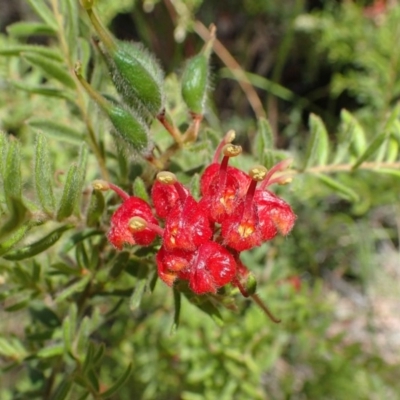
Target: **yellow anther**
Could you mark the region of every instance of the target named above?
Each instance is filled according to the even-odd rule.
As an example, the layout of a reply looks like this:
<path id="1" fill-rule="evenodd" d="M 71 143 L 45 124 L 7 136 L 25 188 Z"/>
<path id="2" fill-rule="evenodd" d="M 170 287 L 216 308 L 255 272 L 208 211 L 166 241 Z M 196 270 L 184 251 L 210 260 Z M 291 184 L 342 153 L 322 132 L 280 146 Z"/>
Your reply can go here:
<path id="1" fill-rule="evenodd" d="M 261 165 L 253 167 L 249 172 L 249 175 L 253 180 L 258 181 L 262 181 L 266 176 L 268 172 L 268 170 L 263 166 Z"/>
<path id="2" fill-rule="evenodd" d="M 110 188 L 108 182 L 101 180 L 96 180 L 92 182 L 92 186 L 94 190 L 105 191 L 109 190 Z"/>
<path id="3" fill-rule="evenodd" d="M 230 157 L 234 157 L 242 153 L 242 147 L 237 145 L 235 145 L 228 143 L 223 147 L 222 152 L 224 155 L 225 156 Z"/>
<path id="4" fill-rule="evenodd" d="M 162 171 L 157 174 L 156 179 L 161 183 L 169 185 L 173 184 L 178 181 L 177 180 L 176 175 L 172 173 L 167 171 Z"/>

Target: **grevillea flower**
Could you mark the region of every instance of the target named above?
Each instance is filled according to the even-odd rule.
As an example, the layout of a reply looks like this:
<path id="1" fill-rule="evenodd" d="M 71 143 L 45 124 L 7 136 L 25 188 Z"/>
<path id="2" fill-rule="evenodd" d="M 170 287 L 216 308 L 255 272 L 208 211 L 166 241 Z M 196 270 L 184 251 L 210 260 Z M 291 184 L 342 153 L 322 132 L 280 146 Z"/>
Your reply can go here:
<path id="1" fill-rule="evenodd" d="M 129 221 L 134 217 L 140 217 L 149 222 L 156 225 L 159 224 L 153 215 L 152 210 L 148 203 L 138 197 L 130 196 L 119 187 L 104 181 L 98 180 L 93 183 L 93 187 L 97 190 L 107 190 L 111 189 L 115 192 L 122 198 L 123 202 L 111 217 L 111 226 L 107 235 L 108 239 L 113 246 L 120 250 L 122 249 L 124 244 L 134 245 L 136 244 L 144 246 L 150 245 L 157 235 L 152 229 L 145 229 L 134 233 L 129 226 Z"/>
<path id="2" fill-rule="evenodd" d="M 286 236 L 293 227 L 296 217 L 289 204 L 267 189 L 274 183 L 287 183 L 288 177 L 279 173 L 288 167 L 290 160 L 281 161 L 269 170 L 262 166 L 252 168 L 248 174 L 234 167 L 228 165 L 230 158 L 241 154 L 241 147 L 231 144 L 234 138 L 234 131 L 229 131 L 218 146 L 212 162 L 205 170 L 200 179 L 201 200 L 196 201 L 187 188 L 182 185 L 172 173 L 165 171 L 159 173 L 151 191 L 152 203 L 156 214 L 162 221 L 161 226 L 153 215 L 152 207 L 142 199 L 129 195 L 114 185 L 99 181 L 94 185 L 96 189 L 104 190 L 113 189 L 124 201 L 111 218 L 111 226 L 107 239 L 120 250 L 124 244 L 149 245 L 157 235 L 161 238 L 161 246 L 156 255 L 157 272 L 162 281 L 171 286 L 178 280 L 187 281 L 190 289 L 196 294 L 216 293 L 222 287 L 229 284 L 237 288 L 246 297 L 250 297 L 276 322 L 278 321 L 261 301 L 255 293 L 256 283 L 254 276 L 240 260 L 240 253 L 272 239 L 279 233 Z"/>

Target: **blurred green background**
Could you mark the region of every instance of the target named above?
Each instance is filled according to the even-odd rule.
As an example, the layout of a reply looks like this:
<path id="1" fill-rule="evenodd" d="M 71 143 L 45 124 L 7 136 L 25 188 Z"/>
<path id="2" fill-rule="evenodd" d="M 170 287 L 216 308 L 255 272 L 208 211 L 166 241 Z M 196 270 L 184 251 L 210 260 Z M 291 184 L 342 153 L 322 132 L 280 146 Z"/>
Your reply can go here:
<path id="1" fill-rule="evenodd" d="M 130 191 L 134 180 L 140 175 L 148 189 L 151 183 L 148 166 L 136 157 L 125 157 L 112 141 L 107 123 L 87 100 L 77 101 L 79 89 L 66 87 L 62 80 L 48 74 L 29 56 L 33 50 L 21 46 L 45 46 L 63 55 L 58 61 L 69 74 L 75 61 L 84 57 L 92 85 L 102 92 L 116 95 L 99 57 L 91 47 L 88 19 L 77 1 L 0 0 L 0 128 L 4 133 L 1 148 L 3 166 L 12 161 L 10 149 L 19 141 L 23 219 L 29 233 L 10 251 L 38 240 L 64 223 L 72 226 L 55 245 L 35 256 L 15 261 L 7 259 L 5 232 L 0 240 L 0 288 L 0 398 L 5 400 L 30 399 L 142 399 L 146 400 L 259 399 L 339 399 L 399 399 L 400 336 L 399 185 L 400 105 L 400 5 L 395 1 L 243 0 L 222 1 L 204 0 L 124 1 L 98 0 L 98 15 L 118 38 L 143 42 L 156 56 L 165 70 L 168 110 L 179 127 L 187 127 L 187 117 L 179 93 L 179 77 L 186 59 L 198 53 L 204 42 L 204 26 L 215 23 L 219 42 L 211 61 L 212 74 L 210 98 L 198 143 L 174 156 L 169 167 L 188 185 L 211 159 L 218 139 L 229 129 L 235 129 L 245 154 L 234 163 L 246 170 L 266 152 L 257 148 L 258 118 L 267 117 L 274 144 L 270 150 L 274 160 L 294 157 L 294 182 L 275 191 L 290 203 L 298 217 L 293 233 L 244 254 L 242 259 L 258 278 L 258 294 L 283 321 L 275 326 L 254 304 L 234 294 L 211 301 L 219 308 L 223 322 L 201 311 L 197 300 L 182 299 L 179 328 L 174 327 L 174 299 L 172 291 L 159 281 L 154 288 L 154 262 L 152 253 L 130 248 L 119 254 L 107 244 L 104 234 L 117 201 L 110 195 L 105 195 L 106 210 L 89 224 L 87 216 L 93 197 L 89 183 L 102 175 L 93 143 L 97 143 L 110 179 Z M 37 163 L 37 133 L 47 137 L 56 200 L 62 197 L 69 166 L 74 163 L 86 171 L 73 213 L 63 221 L 41 211 L 35 193 L 33 166 Z M 7 205 L 5 172 L 0 192 L 1 225 L 6 226 L 13 211 Z M 152 128 L 154 142 L 164 150 L 171 139 L 156 122 Z M 312 143 L 328 155 L 323 163 L 313 152 Z M 328 140 L 324 145 L 309 141 L 320 134 Z M 87 141 L 87 161 L 80 145 Z M 88 139 L 89 126 L 95 133 L 95 140 Z M 76 21 L 74 38 L 70 21 Z M 39 25 L 20 25 L 32 21 Z M 351 169 L 361 159 L 360 167 Z"/>

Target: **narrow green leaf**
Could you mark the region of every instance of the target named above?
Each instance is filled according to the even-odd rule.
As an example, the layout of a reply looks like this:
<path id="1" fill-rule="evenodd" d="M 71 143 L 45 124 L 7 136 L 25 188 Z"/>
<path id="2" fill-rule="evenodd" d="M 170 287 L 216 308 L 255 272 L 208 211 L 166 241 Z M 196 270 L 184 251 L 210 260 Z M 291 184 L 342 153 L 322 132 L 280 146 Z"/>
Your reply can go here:
<path id="1" fill-rule="evenodd" d="M 274 139 L 272 129 L 267 119 L 261 117 L 258 121 L 258 127 L 256 136 L 254 140 L 254 146 L 253 144 L 254 153 L 258 159 L 261 164 L 270 169 L 273 166 L 274 162 L 271 150 L 274 148 Z"/>
<path id="2" fill-rule="evenodd" d="M 392 135 L 389 139 L 386 151 L 385 160 L 385 162 L 387 162 L 391 163 L 396 161 L 399 157 L 400 152 L 399 151 L 399 142 Z"/>
<path id="3" fill-rule="evenodd" d="M 62 249 L 62 252 L 65 253 L 69 251 L 78 244 L 87 239 L 94 236 L 103 235 L 104 233 L 103 231 L 95 229 L 89 228 L 91 229 L 85 229 L 72 235 L 65 243 Z"/>
<path id="4" fill-rule="evenodd" d="M 130 257 L 130 253 L 126 251 L 122 251 L 124 252 L 119 252 L 117 256 L 109 273 L 110 278 L 115 279 L 124 271 L 125 267 L 126 267 Z"/>
<path id="5" fill-rule="evenodd" d="M 77 165 L 72 165 L 69 170 L 67 176 L 62 196 L 60 201 L 59 206 L 57 213 L 57 220 L 60 221 L 71 216 L 73 212 L 78 198 L 79 192 L 79 173 Z"/>
<path id="6" fill-rule="evenodd" d="M 400 170 L 396 169 L 384 168 L 379 168 L 375 170 L 376 172 L 389 175 L 392 175 L 396 177 L 400 177 Z"/>
<path id="7" fill-rule="evenodd" d="M 174 302 L 174 320 L 171 329 L 171 333 L 175 333 L 179 326 L 180 313 L 181 307 L 181 293 L 175 288 L 173 288 Z"/>
<path id="8" fill-rule="evenodd" d="M 37 54 L 53 60 L 59 61 L 63 61 L 63 58 L 61 54 L 58 50 L 52 49 L 46 46 L 36 45 L 10 45 L 0 49 L 0 56 L 19 56 L 23 53 Z"/>
<path id="9" fill-rule="evenodd" d="M 64 346 L 67 353 L 73 354 L 73 347 L 72 349 L 73 338 L 74 332 L 72 332 L 71 325 L 71 321 L 70 316 L 66 316 L 68 317 L 65 317 L 62 326 L 62 330 Z"/>
<path id="10" fill-rule="evenodd" d="M 63 7 L 63 11 L 65 26 L 66 37 L 68 46 L 69 55 L 71 59 L 77 59 L 77 39 L 79 35 L 79 31 L 78 27 L 79 21 L 79 17 L 78 2 L 75 0 L 67 0 L 61 3 L 61 5 Z"/>
<path id="11" fill-rule="evenodd" d="M 93 190 L 91 196 L 86 218 L 87 224 L 90 228 L 91 227 L 98 225 L 105 209 L 105 201 L 104 196 L 102 192 L 98 190 Z"/>
<path id="12" fill-rule="evenodd" d="M 51 215 L 55 208 L 55 203 L 53 191 L 53 174 L 51 167 L 47 140 L 43 134 L 38 134 L 36 139 L 35 160 L 35 182 L 36 192 L 43 210 Z"/>
<path id="13" fill-rule="evenodd" d="M 70 378 L 69 376 L 66 376 L 60 383 L 51 398 L 51 400 L 64 400 L 70 392 L 72 388 L 73 383 Z"/>
<path id="14" fill-rule="evenodd" d="M 43 252 L 49 248 L 57 242 L 65 231 L 74 227 L 73 225 L 65 225 L 56 229 L 41 239 L 34 243 L 27 246 L 8 253 L 2 257 L 6 259 L 14 261 L 16 260 L 20 260 L 35 256 L 36 255 Z"/>
<path id="15" fill-rule="evenodd" d="M 23 58 L 27 60 L 30 64 L 41 69 L 46 75 L 55 79 L 71 89 L 75 89 L 76 85 L 70 73 L 66 70 L 64 65 L 56 61 L 47 58 L 41 55 L 26 52 L 22 54 Z"/>
<path id="16" fill-rule="evenodd" d="M 3 221 L 0 230 L 0 238 L 8 237 L 11 233 L 12 235 L 7 241 L 0 243 L 0 255 L 6 252 L 20 240 L 28 230 L 28 224 L 21 228 L 21 224 L 24 223 L 27 213 L 27 209 L 20 199 L 8 198 L 11 209 L 7 220 Z M 14 233 L 12 232 L 17 231 Z"/>
<path id="17" fill-rule="evenodd" d="M 362 163 L 368 159 L 380 148 L 387 138 L 387 134 L 384 132 L 379 134 L 374 138 L 370 144 L 357 160 L 352 167 L 352 171 L 358 168 Z"/>
<path id="18" fill-rule="evenodd" d="M 140 305 L 143 296 L 146 290 L 147 282 L 147 270 L 148 269 L 144 268 L 139 273 L 138 280 L 136 283 L 135 287 L 129 301 L 129 306 L 132 311 L 137 309 Z"/>
<path id="19" fill-rule="evenodd" d="M 4 188 L 7 206 L 12 213 L 14 208 L 12 203 L 14 200 L 21 201 L 22 191 L 21 168 L 21 164 L 20 145 L 17 140 L 10 140 L 9 147 L 6 160 L 4 182 Z"/>
<path id="20" fill-rule="evenodd" d="M 48 25 L 38 22 L 27 22 L 17 22 L 7 26 L 6 30 L 11 36 L 20 37 L 28 37 L 34 35 L 55 35 L 56 31 Z"/>
<path id="21" fill-rule="evenodd" d="M 201 195 L 200 192 L 200 176 L 198 173 L 194 173 L 190 181 L 190 190 L 192 194 L 195 199 L 199 199 Z"/>
<path id="22" fill-rule="evenodd" d="M 27 0 L 30 5 L 37 15 L 45 22 L 57 32 L 58 28 L 56 20 L 54 15 L 52 11 L 48 6 L 47 2 L 44 0 Z"/>
<path id="23" fill-rule="evenodd" d="M 61 344 L 54 344 L 54 345 L 40 349 L 36 354 L 37 357 L 46 359 L 49 358 L 60 356 L 63 354 L 64 346 Z"/>
<path id="24" fill-rule="evenodd" d="M 80 242 L 75 248 L 75 257 L 77 264 L 81 270 L 84 270 L 89 268 L 89 259 L 85 246 L 85 242 Z"/>
<path id="25" fill-rule="evenodd" d="M 88 283 L 90 279 L 90 275 L 86 275 L 60 292 L 55 299 L 55 303 L 59 303 L 63 301 L 74 294 L 78 292 L 81 292 Z"/>
<path id="26" fill-rule="evenodd" d="M 135 196 L 140 198 L 146 201 L 147 202 L 151 201 L 150 200 L 145 184 L 142 178 L 138 176 L 134 181 L 133 186 L 133 191 Z"/>
<path id="27" fill-rule="evenodd" d="M 85 375 L 87 372 L 87 371 L 93 367 L 93 359 L 95 352 L 95 346 L 93 342 L 91 341 L 89 341 L 86 352 L 85 360 L 83 365 L 82 367 L 82 371 Z"/>
<path id="28" fill-rule="evenodd" d="M 42 95 L 48 97 L 52 97 L 61 98 L 69 101 L 73 104 L 75 101 L 73 91 L 69 91 L 64 88 L 63 89 L 53 88 L 46 85 L 37 85 L 35 86 L 27 85 L 26 82 L 22 83 L 15 81 L 10 81 L 11 85 L 18 89 L 29 93 Z"/>
<path id="29" fill-rule="evenodd" d="M 46 306 L 40 302 L 30 302 L 29 308 L 29 312 L 31 316 L 34 320 L 39 322 L 48 328 L 56 328 L 60 326 L 61 322 L 57 314 L 50 308 Z"/>
<path id="30" fill-rule="evenodd" d="M 32 266 L 32 282 L 34 283 L 38 283 L 41 275 L 41 264 L 40 264 L 34 260 L 33 259 Z"/>
<path id="31" fill-rule="evenodd" d="M 85 316 L 82 320 L 79 327 L 79 330 L 76 336 L 76 353 L 79 358 L 83 361 L 83 355 L 85 352 L 90 335 L 91 331 L 91 321 L 89 317 Z"/>
<path id="32" fill-rule="evenodd" d="M 32 300 L 32 298 L 31 296 L 27 296 L 27 297 L 15 303 L 4 308 L 5 311 L 8 312 L 14 312 L 19 311 L 28 307 L 28 306 Z"/>
<path id="33" fill-rule="evenodd" d="M 24 225 L 19 227 L 8 239 L 4 240 L 0 243 L 0 256 L 4 255 L 5 254 L 13 248 L 25 235 L 29 228 L 29 227 L 28 223 Z M 11 226 L 12 222 L 8 225 Z M 8 224 L 4 225 L 2 226 L 4 227 Z M 3 232 L 3 228 L 1 232 L 2 234 Z M 2 236 L 0 233 L 0 239 Z M 7 232 L 7 230 L 4 231 Z"/>
<path id="34" fill-rule="evenodd" d="M 67 265 L 63 263 L 55 263 L 50 265 L 50 267 L 54 269 L 64 275 L 71 276 L 76 276 L 80 277 L 83 275 L 82 274 L 81 270 L 72 268 Z"/>
<path id="35" fill-rule="evenodd" d="M 77 168 L 77 191 L 76 208 L 76 212 L 78 215 L 80 211 L 79 208 L 79 203 L 81 198 L 82 190 L 84 185 L 87 167 L 88 157 L 89 153 L 88 148 L 85 143 L 82 143 L 80 148 L 79 157 Z"/>
<path id="36" fill-rule="evenodd" d="M 89 384 L 94 391 L 97 392 L 99 391 L 99 381 L 97 376 L 93 369 L 88 369 L 86 372 L 86 379 Z"/>
<path id="37" fill-rule="evenodd" d="M 316 165 L 325 165 L 327 161 L 329 154 L 329 148 L 328 135 L 325 126 L 320 118 L 314 114 L 310 114 L 309 122 L 310 128 L 310 134 L 311 136 L 309 140 L 304 162 L 303 167 L 304 171 L 308 167 Z"/>
<path id="38" fill-rule="evenodd" d="M 125 383 L 128 379 L 131 374 L 132 366 L 132 364 L 129 364 L 127 368 L 123 374 L 121 376 L 109 389 L 102 393 L 100 395 L 102 399 L 106 399 L 118 392 L 118 391 Z"/>
<path id="39" fill-rule="evenodd" d="M 28 120 L 28 125 L 43 132 L 48 135 L 53 137 L 59 140 L 62 140 L 76 144 L 78 143 L 80 144 L 84 139 L 84 135 L 74 129 L 62 124 L 52 121 L 45 119 L 31 118 L 33 119 Z"/>
<path id="40" fill-rule="evenodd" d="M 360 199 L 359 198 L 358 194 L 352 189 L 335 180 L 328 176 L 321 174 L 317 174 L 316 177 L 328 187 L 336 192 L 346 199 L 350 201 L 356 202 Z"/>
<path id="41" fill-rule="evenodd" d="M 6 357 L 17 360 L 22 360 L 20 359 L 26 358 L 25 357 L 27 353 L 24 347 L 18 338 L 10 337 L 4 338 L 0 337 L 0 354 Z"/>
<path id="42" fill-rule="evenodd" d="M 341 119 L 344 125 L 344 129 L 349 130 L 351 137 L 351 141 L 352 143 L 351 148 L 355 155 L 359 156 L 365 151 L 367 144 L 366 135 L 364 130 L 359 122 L 351 113 L 346 110 L 342 110 L 341 115 Z"/>
<path id="43" fill-rule="evenodd" d="M 0 132 L 0 175 L 4 180 L 5 175 L 6 161 L 8 150 L 9 141 L 8 140 L 8 136 L 5 132 L 1 131 Z"/>
<path id="44" fill-rule="evenodd" d="M 105 354 L 106 347 L 104 343 L 100 343 L 100 344 L 96 350 L 95 348 L 95 352 L 92 359 L 92 365 L 95 366 L 99 364 L 103 358 Z"/>

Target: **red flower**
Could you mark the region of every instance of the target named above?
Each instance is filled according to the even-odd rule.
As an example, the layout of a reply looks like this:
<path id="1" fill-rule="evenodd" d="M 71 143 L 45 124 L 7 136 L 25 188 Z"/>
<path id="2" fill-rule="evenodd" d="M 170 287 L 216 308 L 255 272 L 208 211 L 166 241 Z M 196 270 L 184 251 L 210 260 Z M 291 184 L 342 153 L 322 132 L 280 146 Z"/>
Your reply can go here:
<path id="1" fill-rule="evenodd" d="M 134 217 L 140 217 L 153 224 L 158 224 L 152 213 L 150 206 L 142 199 L 135 197 L 128 197 L 114 213 L 111 219 L 111 227 L 108 233 L 108 240 L 117 248 L 121 250 L 124 244 L 128 244 L 132 245 L 137 244 L 146 246 L 152 243 L 157 234 L 152 230 L 147 228 L 139 232 L 132 232 L 129 227 L 129 221 Z"/>

